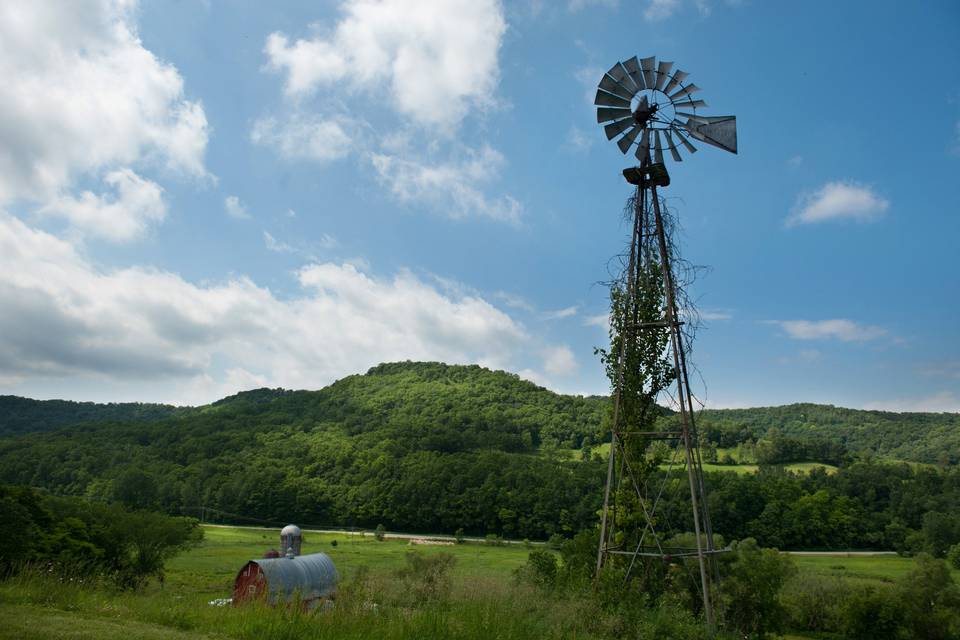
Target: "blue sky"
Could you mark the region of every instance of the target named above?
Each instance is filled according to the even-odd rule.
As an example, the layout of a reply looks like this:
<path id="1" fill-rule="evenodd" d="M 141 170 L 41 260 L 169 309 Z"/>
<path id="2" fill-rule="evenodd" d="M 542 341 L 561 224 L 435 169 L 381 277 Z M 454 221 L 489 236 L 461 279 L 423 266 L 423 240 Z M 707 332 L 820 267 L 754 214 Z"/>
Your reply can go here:
<path id="1" fill-rule="evenodd" d="M 444 360 L 504 368 L 560 392 L 601 393 L 608 387 L 592 348 L 604 345 L 608 262 L 626 241 L 621 209 L 630 189 L 619 174 L 628 163 L 595 122 L 592 94 L 603 72 L 616 60 L 653 55 L 691 73 L 712 115 L 737 115 L 740 153 L 735 156 L 710 147 L 669 166 L 673 182 L 664 194 L 681 219 L 684 256 L 711 269 L 692 288 L 705 322 L 694 347 L 702 400 L 714 407 L 767 405 L 803 401 L 900 410 L 960 411 L 960 6 L 953 2 L 781 2 L 694 0 L 536 2 L 373 0 L 275 2 L 86 0 L 60 3 L 0 2 L 0 69 L 11 82 L 0 105 L 0 393 L 46 398 L 203 403 L 252 386 L 317 388 L 386 360 Z"/>

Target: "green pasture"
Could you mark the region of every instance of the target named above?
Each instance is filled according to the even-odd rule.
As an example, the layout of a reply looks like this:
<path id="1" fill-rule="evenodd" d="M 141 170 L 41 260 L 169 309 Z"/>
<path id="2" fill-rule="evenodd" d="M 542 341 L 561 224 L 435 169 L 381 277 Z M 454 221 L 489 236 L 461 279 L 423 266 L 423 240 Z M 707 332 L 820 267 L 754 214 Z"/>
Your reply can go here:
<path id="1" fill-rule="evenodd" d="M 521 544 L 495 546 L 479 542 L 469 542 L 452 546 L 412 545 L 405 539 L 387 537 L 384 541 L 377 541 L 372 533 L 320 533 L 307 530 L 304 534 L 302 554 L 325 552 L 334 562 L 343 580 L 349 580 L 359 567 L 366 566 L 374 575 L 386 575 L 404 565 L 406 552 L 414 549 L 426 555 L 441 552 L 451 553 L 456 557 L 455 574 L 465 579 L 482 578 L 508 578 L 516 568 L 525 563 L 529 550 Z M 261 558 L 267 550 L 279 548 L 279 529 L 206 526 L 203 543 L 167 562 L 166 587 L 182 589 L 215 597 L 229 597 L 235 575 L 248 560 Z"/>
<path id="2" fill-rule="evenodd" d="M 244 563 L 279 545 L 279 530 L 206 526 L 204 542 L 168 562 L 165 583 L 152 582 L 142 593 L 117 592 L 107 587 L 92 588 L 67 580 L 57 582 L 41 576 L 0 580 L 0 638 L 36 639 L 47 638 L 126 640 L 132 638 L 192 640 L 203 638 L 397 638 L 488 638 L 490 628 L 498 628 L 498 638 L 511 639 L 554 637 L 593 638 L 582 622 L 597 613 L 586 610 L 584 601 L 546 595 L 514 582 L 513 571 L 524 563 L 530 550 L 521 544 L 496 546 L 477 541 L 453 546 L 410 545 L 406 539 L 390 538 L 378 542 L 371 533 L 361 534 L 305 532 L 304 553 L 322 551 L 332 557 L 340 573 L 345 602 L 385 602 L 383 612 L 340 609 L 320 619 L 299 617 L 274 610 L 209 606 L 208 601 L 230 595 L 234 575 Z M 396 605 L 404 599 L 404 586 L 395 573 L 411 548 L 428 555 L 442 552 L 454 554 L 449 606 L 410 608 Z M 895 556 L 837 556 L 792 556 L 801 573 L 811 573 L 864 583 L 886 584 L 907 574 L 914 560 Z"/>

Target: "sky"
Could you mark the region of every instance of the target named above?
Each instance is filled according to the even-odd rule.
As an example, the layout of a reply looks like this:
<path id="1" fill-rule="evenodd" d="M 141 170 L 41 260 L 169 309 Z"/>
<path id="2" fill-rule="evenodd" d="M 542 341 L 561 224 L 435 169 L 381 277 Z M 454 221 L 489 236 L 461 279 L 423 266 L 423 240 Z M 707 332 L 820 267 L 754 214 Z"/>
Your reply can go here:
<path id="1" fill-rule="evenodd" d="M 683 256 L 706 269 L 689 290 L 705 320 L 692 349 L 697 397 L 709 407 L 741 407 L 806 402 L 891 410 L 960 411 L 960 6 L 951 0 L 918 3 L 730 0 L 444 0 L 345 0 L 271 3 L 209 0 L 71 0 L 29 3 L 1 0 L 0 10 L 0 220 L 0 394 L 80 400 L 201 404 L 256 386 L 316 389 L 385 361 L 432 360 L 505 369 L 560 393 L 606 393 L 609 386 L 593 348 L 606 345 L 607 279 L 628 234 L 621 211 L 631 191 L 619 172 L 630 164 L 596 123 L 593 95 L 603 72 L 618 60 L 654 55 L 690 73 L 711 115 L 737 115 L 739 154 L 706 146 L 669 167 L 673 183 L 661 193 L 680 221 Z"/>

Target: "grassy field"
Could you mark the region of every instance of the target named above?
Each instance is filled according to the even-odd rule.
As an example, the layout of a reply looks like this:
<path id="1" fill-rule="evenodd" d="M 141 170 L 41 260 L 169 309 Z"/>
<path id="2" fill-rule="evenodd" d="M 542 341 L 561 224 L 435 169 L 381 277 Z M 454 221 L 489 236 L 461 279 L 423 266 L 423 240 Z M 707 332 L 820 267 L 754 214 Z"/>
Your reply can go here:
<path id="1" fill-rule="evenodd" d="M 603 621 L 587 626 L 601 614 L 580 600 L 546 596 L 513 580 L 513 571 L 524 563 L 530 550 L 521 545 L 492 546 L 482 543 L 442 546 L 411 545 L 404 539 L 375 540 L 373 536 L 305 532 L 304 553 L 321 551 L 331 556 L 340 572 L 344 607 L 320 618 L 285 611 L 209 606 L 208 600 L 230 596 L 234 575 L 245 562 L 278 545 L 278 530 L 206 527 L 204 543 L 168 562 L 165 585 L 153 582 L 141 593 L 116 592 L 106 588 L 92 589 L 69 582 L 57 583 L 41 577 L 14 578 L 0 583 L 0 638 L 44 639 L 49 638 L 128 640 L 132 638 L 191 640 L 203 638 L 261 638 L 299 640 L 311 638 L 453 638 L 489 640 L 489 629 L 495 628 L 501 639 L 559 637 L 594 638 L 618 636 L 617 627 L 604 628 Z M 456 556 L 447 604 L 412 608 L 402 605 L 408 595 L 394 571 L 404 565 L 404 556 L 412 547 L 427 555 L 445 552 Z M 913 560 L 896 556 L 852 557 L 794 556 L 799 571 L 870 583 L 889 583 L 909 572 Z M 385 603 L 383 610 L 365 608 L 371 602 Z"/>

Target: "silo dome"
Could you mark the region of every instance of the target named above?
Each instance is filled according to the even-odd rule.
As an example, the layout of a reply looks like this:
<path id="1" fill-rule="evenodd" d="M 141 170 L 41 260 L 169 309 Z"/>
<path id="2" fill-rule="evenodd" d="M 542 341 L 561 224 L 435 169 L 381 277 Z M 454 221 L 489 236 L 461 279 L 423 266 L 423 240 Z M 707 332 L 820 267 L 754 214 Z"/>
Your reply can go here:
<path id="1" fill-rule="evenodd" d="M 302 531 L 297 525 L 289 524 L 282 529 L 280 533 L 280 544 L 281 554 L 287 553 L 292 551 L 293 555 L 298 556 L 301 554 L 302 539 Z"/>

